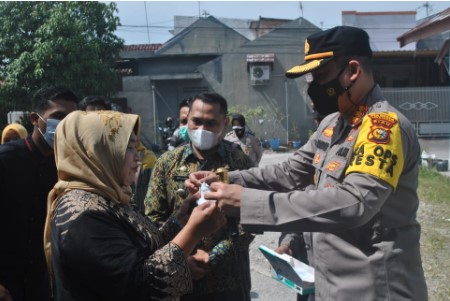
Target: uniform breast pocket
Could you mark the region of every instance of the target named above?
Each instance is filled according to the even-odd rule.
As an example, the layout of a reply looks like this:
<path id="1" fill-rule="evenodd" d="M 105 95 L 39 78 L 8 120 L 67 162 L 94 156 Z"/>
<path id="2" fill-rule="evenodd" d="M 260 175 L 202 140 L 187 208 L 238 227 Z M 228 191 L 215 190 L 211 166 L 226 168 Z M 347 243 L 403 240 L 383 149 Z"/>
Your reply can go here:
<path id="1" fill-rule="evenodd" d="M 344 160 L 332 160 L 330 161 L 325 163 L 323 167 L 322 168 L 322 181 L 321 181 L 324 185 L 325 186 L 329 187 L 333 186 L 333 184 L 342 182 L 342 181 L 345 176 L 346 165 L 346 161 Z"/>

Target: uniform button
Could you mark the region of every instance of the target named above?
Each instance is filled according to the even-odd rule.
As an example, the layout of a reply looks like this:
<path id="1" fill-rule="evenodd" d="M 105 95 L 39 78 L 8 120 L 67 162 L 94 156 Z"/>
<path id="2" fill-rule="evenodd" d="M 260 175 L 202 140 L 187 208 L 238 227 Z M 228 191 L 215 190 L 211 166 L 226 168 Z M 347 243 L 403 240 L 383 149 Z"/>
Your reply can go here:
<path id="1" fill-rule="evenodd" d="M 305 244 L 305 247 L 306 249 L 310 249 L 311 248 L 309 244 Z"/>

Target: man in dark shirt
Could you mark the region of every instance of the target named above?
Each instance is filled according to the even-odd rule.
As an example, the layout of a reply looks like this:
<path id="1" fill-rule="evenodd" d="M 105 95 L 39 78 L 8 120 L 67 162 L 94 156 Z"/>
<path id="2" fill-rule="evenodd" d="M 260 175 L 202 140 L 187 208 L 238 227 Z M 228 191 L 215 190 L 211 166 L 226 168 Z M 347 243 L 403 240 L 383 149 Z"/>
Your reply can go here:
<path id="1" fill-rule="evenodd" d="M 30 115 L 30 119 L 34 127 L 32 134 L 26 138 L 5 144 L 0 146 L 0 235 L 1 239 L 0 248 L 0 291 L 8 291 L 14 301 L 31 300 L 50 300 L 49 284 L 43 248 L 43 233 L 46 214 L 47 195 L 57 180 L 57 175 L 53 150 L 53 137 L 56 126 L 66 115 L 77 109 L 78 100 L 74 93 L 63 87 L 52 86 L 38 91 L 33 98 L 33 111 Z"/>

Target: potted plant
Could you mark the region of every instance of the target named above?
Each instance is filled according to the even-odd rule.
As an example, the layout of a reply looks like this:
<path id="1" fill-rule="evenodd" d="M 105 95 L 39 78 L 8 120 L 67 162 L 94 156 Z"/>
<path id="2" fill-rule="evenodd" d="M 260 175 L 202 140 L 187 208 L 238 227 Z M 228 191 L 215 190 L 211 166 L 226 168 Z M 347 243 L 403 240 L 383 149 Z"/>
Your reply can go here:
<path id="1" fill-rule="evenodd" d="M 301 144 L 300 137 L 300 129 L 297 124 L 293 124 L 293 125 L 290 130 L 290 137 L 292 145 L 293 148 L 297 149 L 299 148 Z"/>

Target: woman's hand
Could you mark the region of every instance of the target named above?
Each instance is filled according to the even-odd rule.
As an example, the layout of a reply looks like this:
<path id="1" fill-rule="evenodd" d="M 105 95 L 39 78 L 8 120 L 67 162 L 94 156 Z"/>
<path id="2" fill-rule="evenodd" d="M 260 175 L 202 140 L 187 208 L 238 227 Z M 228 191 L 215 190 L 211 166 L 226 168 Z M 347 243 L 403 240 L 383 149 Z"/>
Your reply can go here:
<path id="1" fill-rule="evenodd" d="M 190 217 L 185 227 L 191 227 L 195 229 L 195 234 L 199 236 L 199 239 L 205 236 L 207 236 L 213 233 L 222 227 L 226 223 L 226 219 L 220 210 L 215 201 L 210 201 L 202 204 L 194 208 Z"/>
<path id="2" fill-rule="evenodd" d="M 203 250 L 199 249 L 198 249 L 195 254 L 188 257 L 187 259 L 188 265 L 192 275 L 193 280 L 198 280 L 202 278 L 208 274 L 210 272 L 211 268 L 209 264 L 209 254 Z"/>
<path id="3" fill-rule="evenodd" d="M 191 214 L 191 213 L 196 205 L 196 201 L 198 200 L 200 196 L 198 192 L 197 194 L 193 195 L 189 195 L 183 202 L 175 214 L 175 218 L 176 217 L 178 221 L 184 225 L 186 225 L 187 222 Z"/>
<path id="4" fill-rule="evenodd" d="M 172 241 L 181 248 L 186 256 L 189 256 L 196 245 L 202 237 L 207 236 L 221 228 L 226 223 L 226 219 L 217 205 L 217 202 L 212 201 L 208 201 L 194 208 L 190 217 L 187 223 Z"/>

